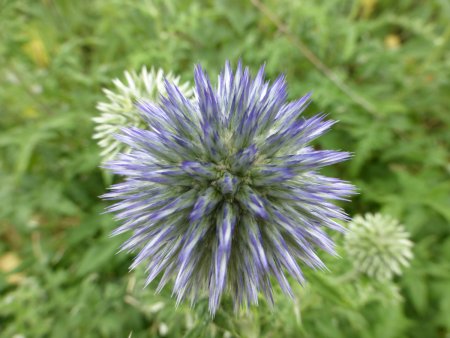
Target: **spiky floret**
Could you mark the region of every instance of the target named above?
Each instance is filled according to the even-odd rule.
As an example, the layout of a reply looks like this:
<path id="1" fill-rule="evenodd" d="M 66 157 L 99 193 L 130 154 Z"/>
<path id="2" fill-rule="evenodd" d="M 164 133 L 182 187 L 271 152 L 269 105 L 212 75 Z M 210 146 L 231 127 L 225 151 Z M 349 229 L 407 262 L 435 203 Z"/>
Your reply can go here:
<path id="1" fill-rule="evenodd" d="M 343 230 L 337 220 L 347 220 L 345 212 L 329 201 L 344 199 L 354 192 L 353 186 L 338 179 L 326 177 L 316 173 L 322 167 L 348 159 L 349 153 L 326 150 L 315 150 L 307 144 L 330 129 L 334 122 L 326 120 L 324 115 L 305 118 L 300 116 L 310 101 L 310 94 L 288 103 L 285 77 L 281 76 L 271 84 L 264 79 L 264 66 L 253 79 L 248 70 L 239 63 L 236 71 L 227 63 L 218 78 L 218 84 L 214 87 L 200 66 L 195 69 L 195 100 L 189 101 L 173 83 L 166 82 L 167 95 L 160 103 L 142 102 L 138 105 L 151 130 L 125 128 L 117 138 L 133 150 L 106 165 L 113 172 L 126 177 L 125 182 L 114 185 L 105 198 L 120 200 L 109 209 L 123 223 L 113 234 L 132 231 L 133 235 L 122 245 L 122 250 L 131 251 L 140 250 L 131 268 L 143 263 L 148 267 L 148 284 L 161 274 L 158 291 L 170 280 L 174 280 L 174 293 L 179 301 L 189 297 L 193 304 L 200 295 L 209 293 L 209 307 L 212 314 L 217 310 L 222 293 L 226 291 L 231 294 L 237 309 L 258 302 L 258 292 L 263 292 L 268 300 L 272 301 L 271 275 L 275 277 L 285 293 L 292 295 L 286 272 L 302 284 L 304 279 L 300 263 L 316 268 L 323 268 L 324 264 L 317 255 L 317 247 L 333 254 L 334 246 L 324 229 Z"/>
<path id="2" fill-rule="evenodd" d="M 121 128 L 126 127 L 132 127 L 146 128 L 146 124 L 140 115 L 136 106 L 136 100 L 143 99 L 158 102 L 161 95 L 165 95 L 165 90 L 164 79 L 166 78 L 178 86 L 180 79 L 171 73 L 165 74 L 162 69 L 155 70 L 152 66 L 149 72 L 144 65 L 139 74 L 135 71 L 124 71 L 126 82 L 123 82 L 117 78 L 113 80 L 114 89 L 102 89 L 109 102 L 99 102 L 96 107 L 101 113 L 101 115 L 92 119 L 96 123 L 93 138 L 98 140 L 98 144 L 102 149 L 101 156 L 105 161 L 113 158 L 118 153 L 125 153 L 129 151 L 129 147 L 117 140 L 114 135 L 120 132 Z M 185 95 L 190 96 L 192 92 L 189 83 L 183 83 L 179 88 Z"/>
<path id="3" fill-rule="evenodd" d="M 408 266 L 410 261 L 413 257 L 412 250 L 413 243 L 409 240 L 409 234 L 397 220 L 389 216 L 377 213 L 373 214 L 368 213 L 363 216 L 359 215 L 355 216 L 349 226 L 349 230 L 346 234 L 345 239 L 345 248 L 348 255 L 356 268 L 360 271 L 378 280 L 389 280 L 395 275 L 400 275 L 404 267 Z"/>

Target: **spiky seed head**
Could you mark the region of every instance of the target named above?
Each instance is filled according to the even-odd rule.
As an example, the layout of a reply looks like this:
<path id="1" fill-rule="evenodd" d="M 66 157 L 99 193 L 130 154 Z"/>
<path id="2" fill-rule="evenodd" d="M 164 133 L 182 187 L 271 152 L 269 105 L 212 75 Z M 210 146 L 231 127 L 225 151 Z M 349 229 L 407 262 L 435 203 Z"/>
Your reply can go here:
<path id="1" fill-rule="evenodd" d="M 413 244 L 409 238 L 409 234 L 397 220 L 389 216 L 378 213 L 374 214 L 368 213 L 363 216 L 359 215 L 355 216 L 349 225 L 348 231 L 345 236 L 345 249 L 350 259 L 358 270 L 377 280 L 387 280 L 392 279 L 394 275 L 400 275 L 403 268 L 408 266 L 413 256 L 412 251 Z"/>
<path id="2" fill-rule="evenodd" d="M 317 248 L 333 254 L 334 244 L 324 229 L 344 230 L 337 220 L 347 220 L 345 212 L 330 201 L 344 199 L 355 191 L 353 186 L 338 179 L 322 176 L 317 172 L 322 167 L 343 161 L 349 157 L 349 153 L 326 150 L 315 150 L 309 144 L 335 124 L 323 115 L 306 118 L 301 115 L 310 102 L 310 94 L 288 103 L 285 77 L 281 76 L 271 83 L 264 80 L 264 66 L 253 79 L 248 69 L 239 64 L 235 72 L 227 62 L 214 87 L 200 65 L 195 68 L 195 97 L 192 102 L 172 83 L 166 82 L 167 96 L 158 104 L 151 102 L 141 102 L 138 107 L 152 130 L 145 130 L 135 127 L 125 128 L 116 138 L 131 147 L 131 153 L 122 155 L 105 166 L 115 173 L 126 177 L 125 182 L 114 185 L 104 198 L 120 200 L 109 209 L 123 223 L 113 234 L 131 231 L 133 235 L 122 245 L 122 250 L 139 251 L 131 267 L 145 263 L 148 273 L 147 284 L 161 274 L 158 291 L 170 280 L 174 281 L 173 291 L 179 301 L 189 298 L 193 304 L 200 295 L 209 294 L 209 307 L 212 314 L 217 310 L 223 291 L 231 294 L 236 310 L 258 302 L 258 293 L 262 292 L 272 302 L 272 275 L 277 280 L 284 292 L 293 295 L 285 273 L 291 274 L 301 284 L 304 280 L 301 265 L 319 268 L 325 267 L 317 253 Z"/>
<path id="3" fill-rule="evenodd" d="M 164 80 L 165 78 L 177 85 L 179 85 L 179 89 L 188 97 L 193 93 L 189 83 L 180 84 L 180 78 L 170 73 L 166 73 L 161 69 L 156 69 L 152 67 L 149 72 L 145 65 L 138 74 L 136 71 L 125 71 L 124 74 L 126 81 L 122 81 L 117 78 L 113 80 L 114 89 L 102 89 L 108 101 L 98 103 L 97 108 L 101 115 L 92 119 L 96 123 L 93 138 L 98 140 L 98 143 L 102 150 L 100 155 L 104 161 L 112 159 L 118 152 L 126 153 L 131 149 L 126 145 L 118 140 L 113 136 L 120 132 L 121 128 L 126 127 L 136 127 L 146 129 L 147 125 L 140 115 L 136 105 L 136 100 L 143 99 L 155 102 L 159 102 L 160 96 L 165 94 L 165 89 Z"/>

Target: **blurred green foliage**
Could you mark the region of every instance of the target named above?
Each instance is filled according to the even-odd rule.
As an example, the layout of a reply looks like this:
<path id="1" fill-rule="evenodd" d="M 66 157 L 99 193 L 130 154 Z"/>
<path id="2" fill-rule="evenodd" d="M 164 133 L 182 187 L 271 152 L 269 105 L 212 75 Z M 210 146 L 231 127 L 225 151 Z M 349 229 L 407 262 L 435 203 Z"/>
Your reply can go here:
<path id="1" fill-rule="evenodd" d="M 450 337 L 450 130 L 450 43 L 450 2 L 443 0 L 385 0 L 321 1 L 270 0 L 265 2 L 232 0 L 213 1 L 115 0 L 0 0 L 0 254 L 0 337 L 205 337 Z M 282 72 L 286 73 L 292 99 L 312 90 L 314 102 L 305 114 L 322 111 L 341 122 L 315 146 L 355 152 L 353 160 L 324 172 L 356 183 L 361 193 L 346 207 L 351 215 L 378 210 L 398 218 L 411 233 L 415 244 L 413 265 L 393 284 L 379 284 L 354 274 L 347 259 L 326 258 L 330 272 L 307 272 L 308 285 L 294 289 L 298 295 L 295 303 L 280 294 L 272 311 L 263 300 L 248 315 L 233 316 L 226 299 L 214 320 L 208 318 L 206 302 L 191 309 L 185 304 L 176 309 L 168 289 L 155 296 L 151 287 L 143 290 L 142 271 L 128 273 L 131 256 L 114 254 L 123 238 L 107 238 L 115 223 L 110 215 L 101 214 L 105 205 L 98 198 L 109 184 L 99 168 L 99 149 L 91 138 L 96 102 L 102 99 L 101 88 L 110 86 L 110 80 L 128 69 L 138 69 L 143 65 L 162 67 L 192 81 L 193 64 L 200 62 L 212 73 L 217 73 L 227 58 L 235 63 L 240 58 L 254 70 L 265 61 L 270 79 Z"/>

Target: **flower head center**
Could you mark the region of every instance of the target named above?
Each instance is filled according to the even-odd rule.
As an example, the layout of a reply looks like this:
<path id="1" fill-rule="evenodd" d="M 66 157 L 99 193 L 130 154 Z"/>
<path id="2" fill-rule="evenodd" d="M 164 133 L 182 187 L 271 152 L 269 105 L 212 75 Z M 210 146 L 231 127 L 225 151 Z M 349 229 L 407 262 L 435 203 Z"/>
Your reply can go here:
<path id="1" fill-rule="evenodd" d="M 215 184 L 217 188 L 224 197 L 229 198 L 233 198 L 233 197 L 238 190 L 239 188 L 240 179 L 227 171 L 225 171 L 222 176 L 218 178 L 215 182 Z"/>

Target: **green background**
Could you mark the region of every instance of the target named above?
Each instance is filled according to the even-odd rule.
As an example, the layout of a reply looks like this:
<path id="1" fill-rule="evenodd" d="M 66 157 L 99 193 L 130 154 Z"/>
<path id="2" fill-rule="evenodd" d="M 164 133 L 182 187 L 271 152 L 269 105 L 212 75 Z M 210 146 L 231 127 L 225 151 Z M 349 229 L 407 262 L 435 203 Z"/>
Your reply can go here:
<path id="1" fill-rule="evenodd" d="M 450 337 L 450 165 L 449 147 L 450 3 L 445 0 L 272 1 L 236 1 L 0 0 L 0 337 L 216 337 Z M 192 310 L 185 304 L 176 309 L 168 289 L 156 296 L 151 287 L 143 290 L 142 271 L 127 273 L 132 256 L 115 254 L 124 237 L 109 239 L 109 232 L 117 225 L 110 215 L 101 214 L 106 204 L 97 197 L 105 192 L 109 182 L 99 168 L 99 150 L 92 136 L 96 102 L 104 100 L 101 87 L 112 88 L 111 79 L 123 76 L 123 70 L 139 70 L 142 65 L 161 67 L 180 75 L 184 81 L 192 81 L 193 64 L 200 63 L 212 74 L 218 73 L 227 58 L 235 64 L 240 57 L 255 72 L 261 63 L 267 62 L 267 78 L 274 79 L 281 71 L 287 75 L 291 99 L 313 90 L 313 102 L 305 115 L 323 112 L 340 121 L 327 135 L 316 141 L 314 146 L 355 152 L 352 160 L 324 172 L 354 182 L 360 194 L 344 206 L 351 215 L 380 211 L 398 218 L 412 236 L 415 257 L 410 268 L 392 283 L 379 284 L 360 276 L 347 276 L 352 262 L 345 258 L 325 258 L 330 272 L 307 272 L 308 286 L 295 288 L 298 298 L 294 303 L 279 293 L 272 311 L 263 300 L 247 314 L 233 315 L 225 298 L 221 311 L 211 321 L 203 300 Z"/>

